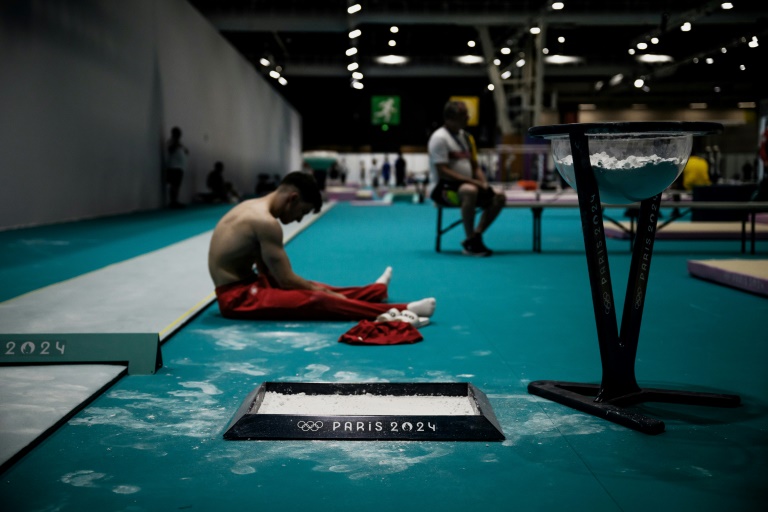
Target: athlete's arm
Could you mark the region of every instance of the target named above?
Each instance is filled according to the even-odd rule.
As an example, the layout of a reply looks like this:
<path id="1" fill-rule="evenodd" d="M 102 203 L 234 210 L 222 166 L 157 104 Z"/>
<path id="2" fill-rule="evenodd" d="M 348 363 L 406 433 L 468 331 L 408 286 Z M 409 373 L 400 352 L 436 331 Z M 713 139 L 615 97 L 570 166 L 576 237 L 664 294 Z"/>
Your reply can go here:
<path id="1" fill-rule="evenodd" d="M 266 222 L 258 226 L 258 238 L 261 250 L 261 257 L 269 272 L 281 289 L 292 290 L 303 290 L 320 291 L 343 298 L 344 296 L 305 279 L 293 272 L 289 259 L 284 248 L 282 231 L 278 222 Z"/>

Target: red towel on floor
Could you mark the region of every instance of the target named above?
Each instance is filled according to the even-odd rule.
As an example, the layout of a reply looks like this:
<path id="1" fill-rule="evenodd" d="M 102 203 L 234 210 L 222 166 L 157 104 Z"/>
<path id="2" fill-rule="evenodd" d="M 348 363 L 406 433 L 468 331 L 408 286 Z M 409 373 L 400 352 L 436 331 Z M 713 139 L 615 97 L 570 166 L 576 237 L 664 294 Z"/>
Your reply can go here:
<path id="1" fill-rule="evenodd" d="M 359 345 L 363 344 L 378 345 L 388 345 L 414 343 L 423 340 L 423 338 L 419 331 L 412 325 L 406 322 L 398 321 L 375 322 L 367 320 L 362 320 L 339 338 L 339 342 Z"/>

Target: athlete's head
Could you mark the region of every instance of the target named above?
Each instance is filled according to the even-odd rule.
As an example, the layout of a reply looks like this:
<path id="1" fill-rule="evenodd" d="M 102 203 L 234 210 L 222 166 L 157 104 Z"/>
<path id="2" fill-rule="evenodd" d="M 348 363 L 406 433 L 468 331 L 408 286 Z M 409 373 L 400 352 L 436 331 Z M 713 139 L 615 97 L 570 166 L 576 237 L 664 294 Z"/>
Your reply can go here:
<path id="1" fill-rule="evenodd" d="M 313 176 L 303 171 L 296 171 L 288 173 L 281 181 L 280 187 L 292 187 L 297 190 L 301 202 L 310 205 L 312 211 L 318 213 L 322 206 L 322 197 L 317 183 Z"/>

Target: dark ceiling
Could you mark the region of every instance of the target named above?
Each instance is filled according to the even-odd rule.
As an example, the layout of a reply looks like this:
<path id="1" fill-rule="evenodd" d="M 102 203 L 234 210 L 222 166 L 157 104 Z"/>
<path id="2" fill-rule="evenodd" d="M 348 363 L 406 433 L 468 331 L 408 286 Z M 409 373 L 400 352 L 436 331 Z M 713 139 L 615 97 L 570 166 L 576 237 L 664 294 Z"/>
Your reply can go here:
<path id="1" fill-rule="evenodd" d="M 670 0 L 565 0 L 563 10 L 552 10 L 552 0 L 409 0 L 359 0 L 363 10 L 353 15 L 347 13 L 348 0 L 189 0 L 250 63 L 264 74 L 277 65 L 288 84 L 282 86 L 272 79 L 276 88 L 306 116 L 326 114 L 305 111 L 315 101 L 330 101 L 352 106 L 365 104 L 361 96 L 425 91 L 413 99 L 418 102 L 430 91 L 444 103 L 443 88 L 452 87 L 452 94 L 487 94 L 491 76 L 487 64 L 466 65 L 455 62 L 454 56 L 472 54 L 500 59 L 499 71 L 512 71 L 502 89 L 512 108 L 533 103 L 532 88 L 538 42 L 551 53 L 582 57 L 582 63 L 565 65 L 543 64 L 543 90 L 541 102 L 544 107 L 570 111 L 587 102 L 602 108 L 628 108 L 636 103 L 662 109 L 687 108 L 690 103 L 705 103 L 711 108 L 736 108 L 739 103 L 760 101 L 768 96 L 768 89 L 757 75 L 767 61 L 768 21 L 763 1 L 732 1 L 733 9 L 723 10 L 720 1 Z M 638 63 L 628 50 L 654 35 L 661 40 L 644 52 L 672 56 L 673 62 L 653 65 Z M 347 65 L 355 59 L 364 75 L 362 92 L 351 88 Z M 374 57 L 394 53 L 410 57 L 410 63 L 391 67 L 374 62 Z M 536 23 L 546 30 L 536 37 L 527 30 Z M 683 33 L 678 26 L 686 19 L 694 25 L 691 31 Z M 363 34 L 351 43 L 347 33 L 357 27 Z M 646 91 L 631 85 L 637 77 L 645 78 Z M 625 78 L 619 85 L 610 85 L 609 80 L 620 73 Z M 345 52 L 352 44 L 359 50 L 355 57 L 346 57 Z M 750 49 L 748 42 L 755 36 L 762 45 Z M 525 55 L 526 65 L 518 69 L 513 63 Z M 258 61 L 265 56 L 274 64 L 265 68 Z M 486 28 L 490 44 L 484 47 L 482 33 Z M 391 25 L 399 26 L 398 34 L 390 34 Z M 467 46 L 469 39 L 478 42 L 474 49 Z M 512 50 L 507 56 L 500 52 L 504 46 Z M 397 43 L 393 49 L 387 45 L 391 38 Z"/>

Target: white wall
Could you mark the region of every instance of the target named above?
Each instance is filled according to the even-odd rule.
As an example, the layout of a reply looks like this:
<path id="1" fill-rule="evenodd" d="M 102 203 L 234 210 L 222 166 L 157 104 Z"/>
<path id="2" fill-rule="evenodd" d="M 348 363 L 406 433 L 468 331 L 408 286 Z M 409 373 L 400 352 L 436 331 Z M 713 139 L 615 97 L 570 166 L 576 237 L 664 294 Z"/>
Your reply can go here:
<path id="1" fill-rule="evenodd" d="M 348 172 L 346 184 L 361 184 L 360 168 L 364 165 L 365 169 L 365 182 L 361 185 L 366 186 L 371 186 L 371 172 L 374 158 L 379 172 L 379 178 L 380 185 L 385 186 L 381 179 L 381 168 L 383 164 L 385 155 L 384 153 L 339 153 L 339 161 L 343 160 L 347 168 Z M 427 153 L 403 153 L 403 157 L 406 163 L 406 174 L 429 172 L 429 161 Z M 391 167 L 390 184 L 393 187 L 395 183 L 395 169 L 394 165 L 397 158 L 397 153 L 387 153 Z"/>
<path id="2" fill-rule="evenodd" d="M 301 166 L 301 119 L 297 112 L 185 1 L 38 0 L 10 2 L 0 9 L 0 170 L 0 229 L 41 224 L 163 207 L 165 196 L 161 178 L 163 147 L 172 126 L 182 127 L 183 141 L 190 149 L 189 166 L 182 185 L 181 201 L 190 201 L 194 194 L 205 189 L 205 177 L 217 159 L 225 162 L 225 176 L 243 192 L 252 194 L 258 172 L 284 174 Z"/>

